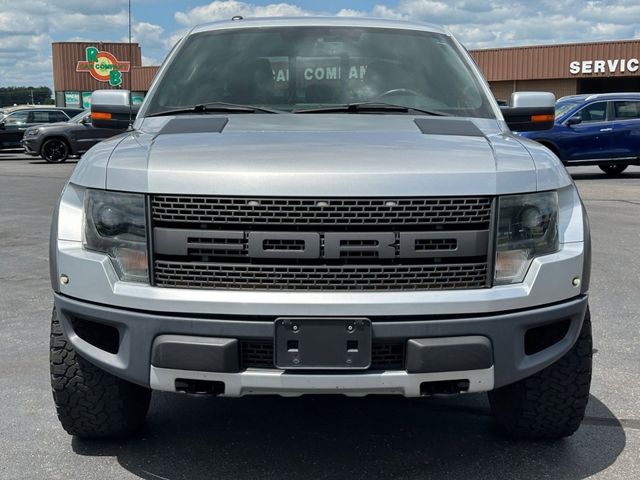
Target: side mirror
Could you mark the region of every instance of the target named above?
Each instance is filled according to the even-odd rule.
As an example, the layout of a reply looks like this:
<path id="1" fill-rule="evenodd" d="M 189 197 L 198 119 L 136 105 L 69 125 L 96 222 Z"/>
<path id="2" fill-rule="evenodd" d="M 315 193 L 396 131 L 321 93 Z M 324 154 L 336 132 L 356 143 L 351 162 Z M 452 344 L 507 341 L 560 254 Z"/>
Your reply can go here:
<path id="1" fill-rule="evenodd" d="M 92 93 L 91 117 L 93 126 L 98 128 L 117 129 L 122 130 L 126 129 L 132 124 L 140 107 L 132 105 L 130 91 L 126 90 L 99 90 Z"/>
<path id="2" fill-rule="evenodd" d="M 555 119 L 555 95 L 548 92 L 514 92 L 511 97 L 509 105 L 501 107 L 502 113 L 507 124 L 511 130 L 521 132 L 547 130 L 553 127 Z"/>
<path id="3" fill-rule="evenodd" d="M 566 120 L 565 124 L 568 126 L 570 126 L 582 123 L 582 119 L 580 115 L 575 115 Z"/>

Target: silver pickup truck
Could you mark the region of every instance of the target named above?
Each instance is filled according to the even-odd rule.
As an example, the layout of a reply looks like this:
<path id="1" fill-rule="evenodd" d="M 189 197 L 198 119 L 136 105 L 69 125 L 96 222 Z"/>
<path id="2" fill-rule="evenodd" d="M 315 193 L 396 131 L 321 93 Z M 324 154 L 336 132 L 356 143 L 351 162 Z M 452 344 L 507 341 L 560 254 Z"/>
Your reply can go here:
<path id="1" fill-rule="evenodd" d="M 143 425 L 152 390 L 204 395 L 400 394 L 409 397 L 487 391 L 496 421 L 510 437 L 557 438 L 573 434 L 582 420 L 589 395 L 592 353 L 588 302 L 590 248 L 588 220 L 576 187 L 558 159 L 544 147 L 510 132 L 550 128 L 554 115 L 554 95 L 540 92 L 515 92 L 508 107 L 499 108 L 471 57 L 449 32 L 436 26 L 393 21 L 326 18 L 238 20 L 194 27 L 169 54 L 133 122 L 129 91 L 95 91 L 91 116 L 96 127 L 131 129 L 92 148 L 79 163 L 61 195 L 52 224 L 50 263 L 55 302 L 51 334 L 51 380 L 59 419 L 68 433 L 84 437 L 127 436 Z"/>

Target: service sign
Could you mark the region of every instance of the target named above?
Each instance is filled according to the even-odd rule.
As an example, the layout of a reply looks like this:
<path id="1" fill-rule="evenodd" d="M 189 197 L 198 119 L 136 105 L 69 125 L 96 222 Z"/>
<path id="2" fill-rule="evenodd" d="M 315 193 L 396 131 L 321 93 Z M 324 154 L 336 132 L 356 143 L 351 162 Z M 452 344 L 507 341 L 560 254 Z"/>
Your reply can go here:
<path id="1" fill-rule="evenodd" d="M 76 72 L 87 72 L 95 79 L 102 82 L 107 82 L 112 86 L 116 87 L 122 85 L 122 73 L 130 71 L 130 62 L 117 60 L 115 56 L 108 52 L 99 50 L 95 47 L 88 47 L 86 50 L 86 60 L 77 62 Z"/>
<path id="2" fill-rule="evenodd" d="M 609 74 L 620 73 L 622 74 L 629 73 L 633 74 L 639 71 L 640 67 L 640 60 L 637 58 L 622 59 L 603 59 L 576 61 L 571 61 L 569 65 L 569 70 L 571 75 L 586 74 Z"/>

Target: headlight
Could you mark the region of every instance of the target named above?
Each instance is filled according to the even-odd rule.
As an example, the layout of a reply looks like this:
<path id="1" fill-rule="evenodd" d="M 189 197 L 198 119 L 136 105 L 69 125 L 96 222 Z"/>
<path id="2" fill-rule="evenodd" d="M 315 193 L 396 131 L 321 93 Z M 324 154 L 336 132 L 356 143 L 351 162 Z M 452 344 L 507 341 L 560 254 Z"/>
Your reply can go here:
<path id="1" fill-rule="evenodd" d="M 87 189 L 85 194 L 84 203 L 84 231 L 83 246 L 87 249 L 102 252 L 109 256 L 120 278 L 127 281 L 148 283 L 149 279 L 144 195 Z"/>
<path id="2" fill-rule="evenodd" d="M 496 252 L 494 285 L 509 284 L 522 282 L 534 257 L 550 254 L 558 251 L 559 247 L 558 224 L 558 198 L 556 192 L 544 192 L 532 194 L 499 197 L 498 226 Z"/>
<path id="3" fill-rule="evenodd" d="M 39 133 L 39 129 L 35 128 L 37 129 L 29 129 L 25 131 L 24 136 L 27 137 L 35 136 Z"/>

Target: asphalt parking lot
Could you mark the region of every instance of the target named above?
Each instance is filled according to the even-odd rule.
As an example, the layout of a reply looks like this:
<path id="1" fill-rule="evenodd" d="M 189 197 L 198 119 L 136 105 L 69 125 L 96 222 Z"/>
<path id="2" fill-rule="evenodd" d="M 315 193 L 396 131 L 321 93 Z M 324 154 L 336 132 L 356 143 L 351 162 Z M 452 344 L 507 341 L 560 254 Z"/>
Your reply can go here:
<path id="1" fill-rule="evenodd" d="M 607 177 L 595 167 L 572 169 L 591 218 L 594 251 L 591 296 L 595 354 L 593 386 L 585 422 L 573 437 L 559 442 L 510 442 L 496 434 L 484 395 L 418 399 L 374 397 L 355 399 L 340 397 L 193 399 L 173 394 L 154 394 L 146 429 L 135 438 L 121 442 L 85 442 L 68 436 L 58 424 L 50 391 L 48 368 L 49 321 L 52 302 L 48 277 L 47 248 L 50 217 L 56 199 L 75 162 L 51 165 L 16 152 L 0 152 L 0 361 L 3 369 L 0 378 L 0 479 L 162 479 L 237 478 L 284 479 L 315 478 L 580 479 L 640 479 L 640 223 L 640 167 L 632 167 L 619 177 Z"/>

